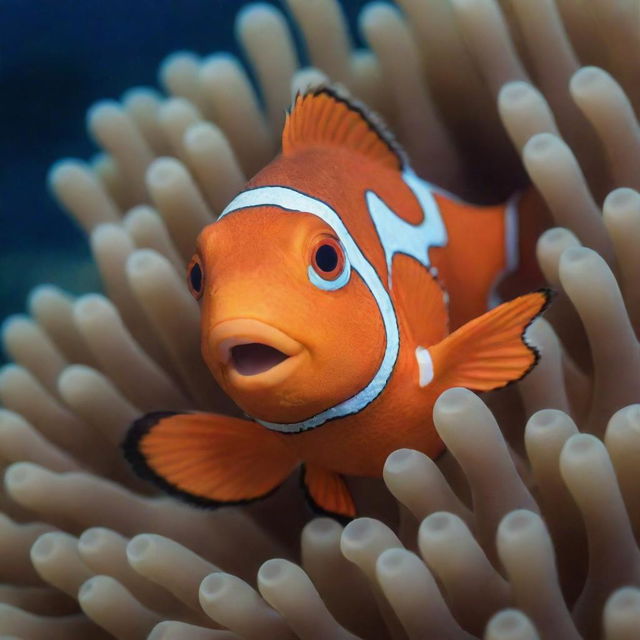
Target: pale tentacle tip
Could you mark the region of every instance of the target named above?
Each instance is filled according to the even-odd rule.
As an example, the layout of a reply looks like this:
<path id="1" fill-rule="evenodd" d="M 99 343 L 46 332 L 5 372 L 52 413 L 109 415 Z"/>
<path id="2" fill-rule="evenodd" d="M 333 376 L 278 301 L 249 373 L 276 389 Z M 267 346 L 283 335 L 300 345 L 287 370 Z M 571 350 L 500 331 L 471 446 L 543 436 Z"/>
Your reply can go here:
<path id="1" fill-rule="evenodd" d="M 605 613 L 614 614 L 633 614 L 640 617 L 640 588 L 633 586 L 627 586 L 616 590 L 608 599 L 605 606 Z"/>
<path id="2" fill-rule="evenodd" d="M 520 80 L 516 80 L 504 84 L 501 88 L 498 95 L 498 100 L 500 105 L 505 106 L 513 105 L 517 106 L 528 103 L 532 96 L 539 96 L 539 92 L 530 83 Z"/>
<path id="3" fill-rule="evenodd" d="M 515 609 L 506 609 L 494 615 L 488 623 L 485 636 L 494 640 L 509 640 L 513 638 L 523 639 L 528 638 L 532 640 L 537 637 L 534 626 L 526 615 L 520 611 Z"/>
<path id="4" fill-rule="evenodd" d="M 460 387 L 453 387 L 443 392 L 436 401 L 434 407 L 434 412 L 442 415 L 455 414 L 463 412 L 473 403 L 476 398 L 475 394 L 466 388 Z"/>
<path id="5" fill-rule="evenodd" d="M 384 465 L 384 473 L 396 474 L 400 474 L 410 469 L 424 455 L 412 449 L 404 448 L 393 451 L 387 458 Z"/>
<path id="6" fill-rule="evenodd" d="M 547 132 L 542 132 L 533 135 L 525 144 L 522 150 L 523 155 L 529 159 L 545 160 L 559 148 L 563 144 L 559 137 L 554 134 Z"/>
<path id="7" fill-rule="evenodd" d="M 272 558 L 262 564 L 258 572 L 258 584 L 264 586 L 274 586 L 282 583 L 290 572 L 292 567 L 289 561 L 279 558 Z"/>
<path id="8" fill-rule="evenodd" d="M 82 602 L 88 600 L 95 592 L 100 580 L 106 578 L 106 576 L 93 576 L 87 580 L 79 587 L 78 594 L 78 600 L 82 605 Z"/>
<path id="9" fill-rule="evenodd" d="M 378 572 L 386 576 L 396 577 L 405 573 L 408 567 L 410 561 L 408 555 L 410 552 L 404 549 L 396 548 L 390 548 L 381 553 L 376 562 L 376 568 Z"/>
<path id="10" fill-rule="evenodd" d="M 276 7 L 265 2 L 252 2 L 239 10 L 236 16 L 236 28 L 238 32 L 256 26 L 251 22 L 256 22 L 258 26 L 265 19 L 270 20 L 274 18 L 279 18 L 281 14 Z"/>
<path id="11" fill-rule="evenodd" d="M 29 317 L 24 314 L 17 313 L 7 316 L 0 324 L 0 335 L 5 338 L 11 333 L 30 322 Z"/>
<path id="12" fill-rule="evenodd" d="M 210 574 L 203 579 L 200 585 L 200 597 L 206 602 L 211 602 L 223 596 L 227 591 L 229 587 L 229 576 L 222 572 L 216 572 Z"/>
<path id="13" fill-rule="evenodd" d="M 627 426 L 635 432 L 640 432 L 640 404 L 632 404 L 621 409 L 616 413 L 621 414 Z"/>
<path id="14" fill-rule="evenodd" d="M 532 536 L 544 529 L 544 525 L 538 515 L 531 511 L 523 509 L 519 509 L 511 512 L 504 516 L 499 525 L 497 536 L 499 541 L 504 542 L 526 542 Z"/>
<path id="15" fill-rule="evenodd" d="M 190 68 L 198 65 L 200 60 L 199 56 L 194 52 L 186 50 L 180 50 L 172 52 L 161 61 L 158 74 L 161 79 L 164 79 L 166 74 L 171 71 L 180 66 L 185 66 Z"/>
<path id="16" fill-rule="evenodd" d="M 152 553 L 154 544 L 152 536 L 148 534 L 140 534 L 131 539 L 127 545 L 126 550 L 127 558 L 132 565 L 140 562 L 149 557 Z"/>
<path id="17" fill-rule="evenodd" d="M 342 534 L 341 541 L 341 545 L 343 548 L 358 548 L 364 546 L 373 539 L 376 526 L 375 519 L 363 517 L 351 521 L 345 528 Z"/>
<path id="18" fill-rule="evenodd" d="M 538 239 L 538 244 L 548 246 L 565 246 L 568 242 L 579 246 L 579 241 L 575 235 L 569 229 L 562 227 L 553 227 L 543 232 Z"/>
<path id="19" fill-rule="evenodd" d="M 18 489 L 31 483 L 41 473 L 41 467 L 35 464 L 28 462 L 15 462 L 6 469 L 4 479 L 5 485 L 10 494 L 13 489 Z"/>
<path id="20" fill-rule="evenodd" d="M 29 292 L 27 300 L 27 306 L 33 314 L 41 304 L 45 304 L 52 299 L 57 299 L 65 295 L 62 289 L 52 284 L 45 283 L 37 285 Z"/>
<path id="21" fill-rule="evenodd" d="M 150 186 L 161 187 L 167 187 L 173 185 L 181 179 L 186 173 L 182 164 L 176 159 L 168 157 L 158 157 L 147 167 L 146 179 Z"/>
<path id="22" fill-rule="evenodd" d="M 334 539 L 336 535 L 340 535 L 342 531 L 341 525 L 332 518 L 324 517 L 318 517 L 310 521 L 304 528 L 304 535 L 316 541 L 330 540 Z"/>
<path id="23" fill-rule="evenodd" d="M 101 527 L 91 527 L 93 528 L 86 529 L 80 536 L 78 540 L 78 547 L 81 552 L 92 553 L 99 551 L 105 538 L 106 529 Z"/>
<path id="24" fill-rule="evenodd" d="M 73 309 L 74 317 L 78 319 L 96 317 L 107 311 L 111 310 L 111 305 L 107 298 L 99 294 L 92 293 L 84 295 L 77 299 Z"/>
<path id="25" fill-rule="evenodd" d="M 563 251 L 560 259 L 561 263 L 574 264 L 582 263 L 591 258 L 594 251 L 586 247 L 578 246 L 574 247 L 569 247 Z"/>
<path id="26" fill-rule="evenodd" d="M 148 274 L 153 272 L 161 261 L 157 252 L 151 249 L 139 249 L 135 251 L 128 257 L 126 267 L 128 272 L 138 275 Z"/>
<path id="27" fill-rule="evenodd" d="M 46 561 L 54 555 L 57 546 L 56 541 L 57 537 L 59 534 L 55 532 L 47 532 L 38 537 L 31 547 L 30 554 L 32 561 L 36 563 Z"/>
<path id="28" fill-rule="evenodd" d="M 560 457 L 561 462 L 577 464 L 582 465 L 586 463 L 591 463 L 595 457 L 599 457 L 604 451 L 604 446 L 598 438 L 590 434 L 583 433 L 579 433 L 570 437 L 563 446 Z"/>
<path id="29" fill-rule="evenodd" d="M 600 68 L 595 66 L 586 66 L 577 70 L 573 75 L 570 80 L 569 86 L 572 93 L 579 93 L 586 90 L 587 91 L 612 79 L 611 77 L 607 72 Z"/>
<path id="30" fill-rule="evenodd" d="M 54 162 L 50 167 L 47 174 L 47 181 L 50 189 L 54 189 L 62 185 L 68 181 L 72 181 L 80 174 L 85 174 L 88 170 L 87 166 L 80 160 L 73 158 L 61 158 Z"/>
<path id="31" fill-rule="evenodd" d="M 445 537 L 452 529 L 455 525 L 457 518 L 454 514 L 442 511 L 443 512 L 435 512 L 427 516 L 422 522 L 420 526 L 420 530 L 421 534 L 429 535 L 429 537 Z"/>
<path id="32" fill-rule="evenodd" d="M 528 421 L 528 425 L 529 429 L 533 429 L 542 432 L 551 431 L 561 423 L 565 415 L 562 411 L 555 409 L 542 409 L 533 414 Z"/>
<path id="33" fill-rule="evenodd" d="M 122 115 L 122 109 L 120 105 L 117 101 L 109 99 L 104 99 L 96 102 L 87 110 L 86 119 L 87 126 L 90 130 L 100 126 L 102 123 L 110 121 L 114 119 L 119 119 Z"/>
<path id="34" fill-rule="evenodd" d="M 603 215 L 606 223 L 621 224 L 638 224 L 640 217 L 640 193 L 633 189 L 625 187 L 621 187 L 610 192 L 606 197 L 603 204 Z"/>

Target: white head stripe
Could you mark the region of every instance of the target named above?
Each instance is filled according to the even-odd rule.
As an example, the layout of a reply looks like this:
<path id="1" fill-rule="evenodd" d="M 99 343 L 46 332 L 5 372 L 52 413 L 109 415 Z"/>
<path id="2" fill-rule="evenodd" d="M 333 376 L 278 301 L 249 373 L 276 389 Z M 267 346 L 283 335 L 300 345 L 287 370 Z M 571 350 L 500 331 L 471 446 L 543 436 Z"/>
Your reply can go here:
<path id="1" fill-rule="evenodd" d="M 293 212 L 308 213 L 321 219 L 333 229 L 345 249 L 352 268 L 358 272 L 375 299 L 381 314 L 386 334 L 386 343 L 384 355 L 380 367 L 366 387 L 348 399 L 303 421 L 295 423 L 274 423 L 258 420 L 264 427 L 283 432 L 293 433 L 310 429 L 319 426 L 329 420 L 357 413 L 374 400 L 384 389 L 389 379 L 398 356 L 399 344 L 399 330 L 392 302 L 390 297 L 374 267 L 368 262 L 336 211 L 325 202 L 287 187 L 277 186 L 267 186 L 248 190 L 241 193 L 225 208 L 219 219 L 234 211 L 257 206 L 271 206 Z"/>

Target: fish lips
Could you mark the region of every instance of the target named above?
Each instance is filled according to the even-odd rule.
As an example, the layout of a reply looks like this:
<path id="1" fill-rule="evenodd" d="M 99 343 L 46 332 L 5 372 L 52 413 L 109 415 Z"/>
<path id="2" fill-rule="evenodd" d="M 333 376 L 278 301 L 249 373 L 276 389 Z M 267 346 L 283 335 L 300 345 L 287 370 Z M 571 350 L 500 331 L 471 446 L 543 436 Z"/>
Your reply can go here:
<path id="1" fill-rule="evenodd" d="M 244 390 L 261 389 L 279 384 L 291 375 L 299 363 L 300 357 L 305 350 L 304 346 L 279 329 L 259 320 L 243 318 L 236 318 L 222 321 L 215 325 L 209 336 L 209 342 L 221 366 L 224 378 L 233 387 Z"/>

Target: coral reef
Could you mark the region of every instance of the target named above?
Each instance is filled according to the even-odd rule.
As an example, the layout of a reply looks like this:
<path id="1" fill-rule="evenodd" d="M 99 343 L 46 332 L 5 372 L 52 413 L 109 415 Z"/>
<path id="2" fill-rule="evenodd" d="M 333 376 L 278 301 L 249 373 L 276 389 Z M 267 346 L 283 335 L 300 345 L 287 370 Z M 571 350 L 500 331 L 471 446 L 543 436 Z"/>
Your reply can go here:
<path id="1" fill-rule="evenodd" d="M 119 102 L 103 102 L 90 109 L 89 130 L 105 152 L 90 163 L 63 160 L 51 171 L 50 184 L 60 202 L 87 231 L 107 294 L 74 299 L 53 286 L 41 286 L 30 296 L 29 315 L 9 318 L 2 330 L 3 345 L 14 361 L 0 372 L 0 456 L 5 472 L 0 504 L 0 635 L 34 640 L 62 638 L 312 640 L 348 638 L 534 640 L 579 639 L 633 640 L 640 629 L 640 353 L 636 333 L 640 324 L 640 126 L 640 3 L 636 0 L 398 0 L 398 7 L 374 1 L 362 11 L 358 25 L 369 49 L 354 50 L 336 0 L 286 0 L 314 67 L 300 68 L 291 33 L 279 9 L 255 4 L 238 15 L 236 30 L 259 85 L 260 100 L 239 60 L 221 52 L 202 59 L 186 52 L 169 56 L 159 72 L 166 95 L 144 88 L 131 89 Z M 537 241 L 537 259 L 547 282 L 560 293 L 548 315 L 531 326 L 528 337 L 543 352 L 539 366 L 521 383 L 481 398 L 461 388 L 442 394 L 434 410 L 435 424 L 449 451 L 436 463 L 416 452 L 401 449 L 388 457 L 383 482 L 352 480 L 363 514 L 345 527 L 327 518 L 311 519 L 291 482 L 262 504 L 202 512 L 153 493 L 125 468 L 118 446 L 129 423 L 142 412 L 163 408 L 235 410 L 216 388 L 199 355 L 198 309 L 182 281 L 195 237 L 253 173 L 277 153 L 277 137 L 293 92 L 329 79 L 381 112 L 406 148 L 419 174 L 474 201 L 496 201 L 531 181 L 520 207 L 554 223 Z"/>

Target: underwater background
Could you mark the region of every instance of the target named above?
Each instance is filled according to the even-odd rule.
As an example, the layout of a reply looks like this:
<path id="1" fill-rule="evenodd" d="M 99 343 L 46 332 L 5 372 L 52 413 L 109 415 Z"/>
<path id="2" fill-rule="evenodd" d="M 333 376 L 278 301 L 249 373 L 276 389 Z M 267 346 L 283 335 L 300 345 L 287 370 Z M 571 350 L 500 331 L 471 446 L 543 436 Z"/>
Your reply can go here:
<path id="1" fill-rule="evenodd" d="M 0 313 L 20 313 L 2 326 L 0 338 L 11 360 L 0 372 L 0 636 L 36 640 L 290 640 L 372 640 L 444 638 L 464 640 L 637 640 L 640 623 L 640 188 L 640 0 L 407 0 L 340 3 L 334 0 L 124 2 L 106 1 L 0 0 Z M 313 515 L 304 503 L 295 473 L 278 492 L 253 505 L 205 511 L 154 493 L 126 468 L 120 447 L 128 426 L 146 412 L 164 409 L 231 412 L 200 356 L 198 305 L 186 290 L 184 272 L 197 233 L 274 153 L 292 88 L 315 86 L 326 78 L 341 79 L 348 92 L 384 115 L 420 175 L 474 202 L 494 202 L 529 179 L 533 186 L 518 206 L 534 220 L 549 216 L 547 232 L 520 227 L 537 248 L 537 264 L 557 296 L 548 312 L 526 332 L 543 357 L 526 379 L 482 398 L 462 389 L 448 389 L 434 408 L 434 426 L 448 451 L 436 461 L 405 448 L 390 454 L 380 479 L 349 478 L 360 516 L 347 525 Z M 266 97 L 264 110 L 257 109 L 244 77 L 254 71 Z M 90 120 L 100 144 L 92 144 L 85 113 L 103 99 L 114 101 Z M 46 187 L 51 165 L 70 156 L 80 160 L 59 165 L 54 180 L 59 206 Z M 77 294 L 101 288 L 92 261 L 99 265 L 105 295 L 65 295 L 48 281 Z M 245 61 L 243 67 L 207 55 L 226 50 Z M 355 20 L 371 50 L 354 50 L 344 31 L 361 47 Z M 132 108 L 133 87 L 146 99 L 146 109 Z M 404 420 L 403 408 L 388 417 L 391 429 Z M 534 288 L 514 277 L 513 288 Z"/>
<path id="2" fill-rule="evenodd" d="M 24 311 L 29 290 L 41 283 L 54 283 L 73 294 L 102 290 L 85 233 L 58 207 L 47 187 L 47 172 L 61 158 L 90 159 L 97 151 L 84 126 L 87 109 L 99 99 L 118 99 L 131 87 L 147 86 L 158 88 L 157 67 L 168 54 L 183 49 L 203 55 L 224 49 L 244 58 L 234 38 L 233 18 L 244 5 L 256 4 L 247 0 L 83 0 L 1 0 L 0 5 L 0 225 L 0 318 Z M 349 0 L 342 3 L 351 27 L 365 0 Z M 303 64 L 307 59 L 295 29 L 293 29 Z M 265 2 L 278 6 L 286 12 L 282 2 Z M 361 45 L 356 32 L 352 29 L 354 40 Z"/>

